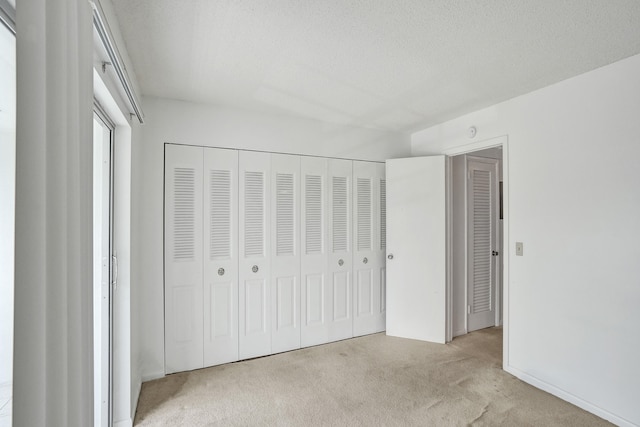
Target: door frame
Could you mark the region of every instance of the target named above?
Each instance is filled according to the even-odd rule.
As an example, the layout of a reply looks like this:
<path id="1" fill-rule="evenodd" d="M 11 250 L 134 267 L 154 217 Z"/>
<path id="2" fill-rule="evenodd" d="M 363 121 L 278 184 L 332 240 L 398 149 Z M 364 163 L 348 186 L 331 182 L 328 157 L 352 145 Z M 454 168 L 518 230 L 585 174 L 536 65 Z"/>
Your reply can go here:
<path id="1" fill-rule="evenodd" d="M 447 180 L 447 249 L 448 269 L 446 288 L 447 297 L 446 318 L 446 334 L 447 342 L 452 341 L 452 320 L 453 312 L 452 289 L 452 249 L 452 224 L 451 217 L 452 209 L 451 186 L 452 178 L 451 157 L 464 154 L 468 154 L 488 148 L 501 147 L 503 155 L 502 162 L 503 204 L 503 228 L 502 245 L 503 267 L 500 273 L 503 281 L 502 298 L 503 342 L 503 368 L 509 365 L 509 288 L 510 282 L 509 277 L 509 262 L 510 258 L 509 243 L 510 239 L 509 198 L 509 154 L 508 134 L 469 143 L 443 150 L 442 154 L 446 155 L 448 164 L 446 182 Z"/>

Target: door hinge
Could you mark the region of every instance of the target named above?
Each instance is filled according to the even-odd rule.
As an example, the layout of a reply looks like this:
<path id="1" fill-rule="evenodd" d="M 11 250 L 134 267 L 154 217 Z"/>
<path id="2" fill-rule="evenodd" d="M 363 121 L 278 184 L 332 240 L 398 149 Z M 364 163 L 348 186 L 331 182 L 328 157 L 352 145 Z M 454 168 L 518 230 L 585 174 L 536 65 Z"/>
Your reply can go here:
<path id="1" fill-rule="evenodd" d="M 467 308 L 467 314 L 471 314 L 471 305 L 468 305 Z"/>

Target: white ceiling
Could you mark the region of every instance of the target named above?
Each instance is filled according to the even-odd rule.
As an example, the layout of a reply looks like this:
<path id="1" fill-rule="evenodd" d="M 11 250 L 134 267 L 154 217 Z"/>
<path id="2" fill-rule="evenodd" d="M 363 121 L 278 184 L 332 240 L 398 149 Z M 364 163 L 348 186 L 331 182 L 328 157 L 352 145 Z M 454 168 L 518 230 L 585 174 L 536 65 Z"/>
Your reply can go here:
<path id="1" fill-rule="evenodd" d="M 143 93 L 147 95 L 214 104 L 228 104 L 254 110 L 293 114 L 336 123 L 407 132 L 418 130 L 574 76 L 640 52 L 640 1 L 636 0 L 223 0 L 113 0 L 121 30 Z"/>

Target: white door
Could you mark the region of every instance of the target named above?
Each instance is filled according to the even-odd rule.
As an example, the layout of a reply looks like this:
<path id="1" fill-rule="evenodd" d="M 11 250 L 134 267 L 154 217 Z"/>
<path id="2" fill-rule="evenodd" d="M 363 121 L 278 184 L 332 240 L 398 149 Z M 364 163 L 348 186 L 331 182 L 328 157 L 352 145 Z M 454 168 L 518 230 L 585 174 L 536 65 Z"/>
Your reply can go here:
<path id="1" fill-rule="evenodd" d="M 354 237 L 353 264 L 354 269 L 353 310 L 353 335 L 357 336 L 379 332 L 384 330 L 385 321 L 383 288 L 385 269 L 384 254 L 381 248 L 383 242 L 381 238 L 381 183 L 384 178 L 384 165 L 380 163 L 353 161 L 353 205 L 354 209 L 353 222 Z"/>
<path id="2" fill-rule="evenodd" d="M 352 161 L 335 159 L 328 159 L 328 177 L 329 181 L 328 194 L 328 226 L 329 230 L 327 271 L 329 283 L 328 290 L 330 319 L 329 320 L 329 342 L 353 337 L 352 295 L 352 261 L 353 257 L 352 246 L 352 194 Z"/>
<path id="3" fill-rule="evenodd" d="M 270 221 L 270 153 L 239 151 L 240 220 L 239 242 L 240 246 L 239 275 L 239 331 L 239 358 L 244 359 L 271 354 L 271 328 L 270 261 L 269 257 L 270 247 L 270 231 L 268 225 Z"/>
<path id="4" fill-rule="evenodd" d="M 301 212 L 301 347 L 312 346 L 328 342 L 329 332 L 328 324 L 330 316 L 329 310 L 330 304 L 327 273 L 327 158 L 301 157 L 301 164 L 301 201 L 302 205 Z"/>
<path id="5" fill-rule="evenodd" d="M 204 212 L 203 231 L 204 245 L 203 315 L 204 367 L 238 360 L 238 176 L 238 151 L 221 149 L 204 148 Z"/>
<path id="6" fill-rule="evenodd" d="M 476 157 L 467 157 L 468 184 L 467 189 L 468 264 L 467 319 L 469 332 L 496 325 L 496 277 L 498 249 L 497 243 L 498 233 L 498 179 L 498 161 L 494 159 L 487 159 Z"/>
<path id="7" fill-rule="evenodd" d="M 390 160 L 386 161 L 387 239 L 387 320 L 386 329 L 388 335 L 441 343 L 446 341 L 446 196 L 446 156 L 433 156 Z"/>
<path id="8" fill-rule="evenodd" d="M 203 148 L 199 147 L 165 145 L 165 347 L 165 370 L 167 374 L 175 372 L 203 368 L 203 320 L 202 293 L 203 273 L 202 250 L 202 232 Z"/>
<path id="9" fill-rule="evenodd" d="M 271 159 L 271 300 L 272 316 L 271 320 L 272 328 L 272 353 L 276 353 L 300 348 L 301 331 L 300 324 L 300 156 L 272 154 Z"/>

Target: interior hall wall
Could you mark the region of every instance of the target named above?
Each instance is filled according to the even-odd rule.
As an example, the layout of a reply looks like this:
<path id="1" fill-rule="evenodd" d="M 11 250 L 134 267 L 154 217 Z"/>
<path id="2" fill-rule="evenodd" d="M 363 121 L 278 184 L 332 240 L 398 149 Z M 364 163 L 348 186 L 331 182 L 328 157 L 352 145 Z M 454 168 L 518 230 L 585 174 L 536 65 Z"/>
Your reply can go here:
<path id="1" fill-rule="evenodd" d="M 511 373 L 620 425 L 640 424 L 640 407 L 636 404 L 640 391 L 640 342 L 637 331 L 640 320 L 640 246 L 636 243 L 640 232 L 640 192 L 638 188 L 638 161 L 640 154 L 640 54 L 542 89 L 412 134 L 412 156 L 439 154 L 470 143 L 508 135 L 508 150 L 504 150 L 508 221 L 506 257 L 508 276 L 505 281 L 505 324 L 506 344 L 504 366 Z M 472 142 L 465 134 L 469 126 L 477 126 L 478 134 Z M 515 241 L 524 243 L 524 256 L 515 256 Z"/>
<path id="2" fill-rule="evenodd" d="M 163 272 L 163 193 L 164 143 L 171 143 L 255 150 L 379 161 L 387 159 L 410 156 L 410 142 L 407 135 L 391 132 L 329 124 L 317 121 L 280 115 L 271 115 L 227 107 L 198 104 L 172 100 L 148 97 L 143 99 L 146 121 L 143 130 L 143 144 L 134 150 L 133 171 L 133 188 L 134 232 L 136 267 L 136 280 L 140 287 L 138 313 L 141 331 L 140 355 L 142 363 L 142 378 L 146 380 L 164 376 L 164 342 L 163 327 L 164 321 Z"/>

